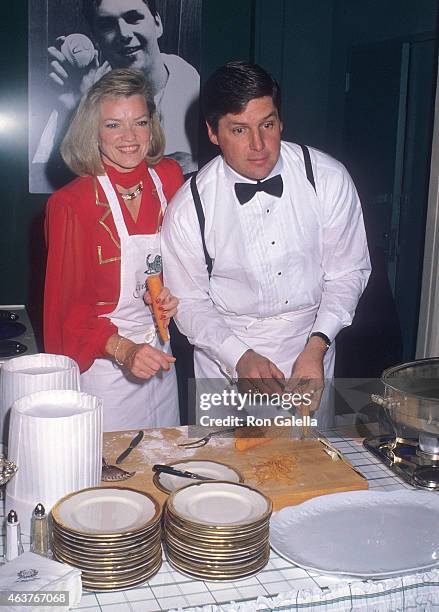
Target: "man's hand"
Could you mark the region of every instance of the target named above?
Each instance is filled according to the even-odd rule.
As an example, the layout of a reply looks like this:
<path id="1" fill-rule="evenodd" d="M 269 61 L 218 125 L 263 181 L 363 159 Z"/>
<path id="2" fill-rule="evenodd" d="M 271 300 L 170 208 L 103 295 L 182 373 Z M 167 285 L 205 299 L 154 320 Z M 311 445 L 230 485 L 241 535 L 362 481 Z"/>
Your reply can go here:
<path id="1" fill-rule="evenodd" d="M 56 39 L 57 46 L 52 46 L 48 48 L 49 59 L 51 68 L 49 76 L 50 80 L 57 86 L 59 93 L 59 103 L 68 111 L 73 111 L 76 107 L 81 97 L 87 92 L 89 88 L 111 69 L 110 65 L 106 60 L 100 67 L 99 65 L 97 49 L 95 51 L 94 56 L 91 62 L 85 67 L 78 67 L 72 64 L 66 56 L 61 50 L 62 45 L 66 39 L 63 35 Z"/>
<path id="2" fill-rule="evenodd" d="M 278 369 L 276 365 L 267 358 L 250 349 L 242 355 L 237 364 L 236 368 L 238 376 L 238 387 L 241 392 L 248 392 L 248 391 L 271 394 L 276 393 L 282 393 L 285 382 L 285 378 L 282 372 Z"/>
<path id="3" fill-rule="evenodd" d="M 285 387 L 285 393 L 291 393 L 310 394 L 313 398 L 313 404 L 310 410 L 314 411 L 318 408 L 324 385 L 324 374 L 323 359 L 328 348 L 321 338 L 314 336 L 313 335 L 305 346 L 303 350 L 298 356 L 293 366 L 290 378 L 288 380 Z"/>

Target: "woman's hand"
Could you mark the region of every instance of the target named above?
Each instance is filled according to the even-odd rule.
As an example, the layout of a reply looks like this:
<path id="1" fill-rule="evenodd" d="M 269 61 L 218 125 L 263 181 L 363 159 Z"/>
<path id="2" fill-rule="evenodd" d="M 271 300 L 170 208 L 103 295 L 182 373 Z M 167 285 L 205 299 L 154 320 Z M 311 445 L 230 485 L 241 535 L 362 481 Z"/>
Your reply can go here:
<path id="1" fill-rule="evenodd" d="M 119 336 L 118 334 L 113 334 L 107 342 L 106 349 L 108 354 L 115 360 L 117 364 L 131 372 L 136 377 L 142 379 L 148 379 L 154 376 L 161 370 L 169 371 L 171 366 L 175 361 L 175 357 L 147 344 L 137 344 L 127 338 Z"/>
<path id="2" fill-rule="evenodd" d="M 155 375 L 161 370 L 169 371 L 171 364 L 175 362 L 175 357 L 147 344 L 134 344 L 128 348 L 123 359 L 124 366 L 135 376 L 142 379 L 148 379 Z"/>
<path id="3" fill-rule="evenodd" d="M 163 321 L 165 326 L 167 327 L 171 318 L 177 313 L 177 309 L 179 301 L 176 297 L 171 294 L 169 289 L 164 286 L 157 298 L 157 302 L 158 302 L 161 313 L 161 317 Z M 146 304 L 152 308 L 152 302 L 151 297 L 149 291 L 146 291 L 144 295 L 144 300 Z"/>

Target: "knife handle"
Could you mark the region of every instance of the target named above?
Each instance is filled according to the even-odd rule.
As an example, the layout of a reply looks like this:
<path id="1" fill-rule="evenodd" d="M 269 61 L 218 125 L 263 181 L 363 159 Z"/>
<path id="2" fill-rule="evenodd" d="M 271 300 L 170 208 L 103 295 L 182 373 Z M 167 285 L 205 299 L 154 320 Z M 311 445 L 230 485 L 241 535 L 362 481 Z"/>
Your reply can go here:
<path id="1" fill-rule="evenodd" d="M 120 464 L 132 451 L 140 442 L 143 438 L 144 436 L 144 432 L 140 431 L 133 439 L 127 449 L 120 454 L 116 460 L 116 465 Z"/>
<path id="2" fill-rule="evenodd" d="M 159 473 L 165 473 L 173 475 L 180 475 L 185 473 L 182 471 L 167 465 L 161 464 L 154 464 L 152 468 L 153 471 Z"/>
<path id="3" fill-rule="evenodd" d="M 128 448 L 119 455 L 115 462 L 117 466 L 118 465 L 130 454 L 130 453 L 132 449 L 130 448 Z"/>
<path id="4" fill-rule="evenodd" d="M 198 480 L 209 480 L 209 478 L 204 476 L 199 475 L 194 473 L 178 469 L 171 466 L 160 464 L 155 464 L 152 468 L 153 471 L 159 473 L 165 473 L 176 476 Z"/>

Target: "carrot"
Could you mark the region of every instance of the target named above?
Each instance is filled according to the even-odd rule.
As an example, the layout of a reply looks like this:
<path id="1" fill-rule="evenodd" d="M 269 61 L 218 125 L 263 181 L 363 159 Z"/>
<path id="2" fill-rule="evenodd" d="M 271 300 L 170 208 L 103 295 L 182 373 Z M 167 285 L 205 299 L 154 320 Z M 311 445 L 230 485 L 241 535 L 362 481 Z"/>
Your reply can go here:
<path id="1" fill-rule="evenodd" d="M 249 426 L 243 426 L 237 428 L 235 431 L 235 448 L 239 451 L 244 451 L 250 448 L 270 442 L 271 438 L 264 437 L 269 430 L 268 428 Z M 253 436 L 257 435 L 259 437 L 251 437 Z"/>
<path id="2" fill-rule="evenodd" d="M 161 291 L 163 287 L 161 276 L 158 274 L 154 275 L 147 276 L 147 286 L 152 300 L 152 304 L 153 312 L 158 332 L 163 342 L 165 343 L 169 340 L 169 336 L 168 331 L 164 323 L 163 319 L 161 319 L 162 312 L 159 305 L 156 300 Z"/>
<path id="3" fill-rule="evenodd" d="M 245 451 L 255 446 L 265 444 L 270 442 L 272 440 L 269 438 L 236 438 L 235 441 L 235 446 L 236 450 L 241 451 Z"/>

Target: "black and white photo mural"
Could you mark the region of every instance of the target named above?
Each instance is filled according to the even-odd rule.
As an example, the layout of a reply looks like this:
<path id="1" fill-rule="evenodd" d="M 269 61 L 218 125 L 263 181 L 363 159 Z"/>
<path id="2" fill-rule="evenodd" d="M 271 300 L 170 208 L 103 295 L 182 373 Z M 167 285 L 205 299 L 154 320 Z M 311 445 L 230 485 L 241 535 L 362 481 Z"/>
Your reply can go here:
<path id="1" fill-rule="evenodd" d="M 166 139 L 165 154 L 177 160 L 185 173 L 197 169 L 198 115 L 201 15 L 201 0 L 29 0 L 29 193 L 51 193 L 72 178 L 59 155 L 59 146 L 81 97 L 92 84 L 113 68 L 130 67 L 143 70 L 151 84 Z"/>

